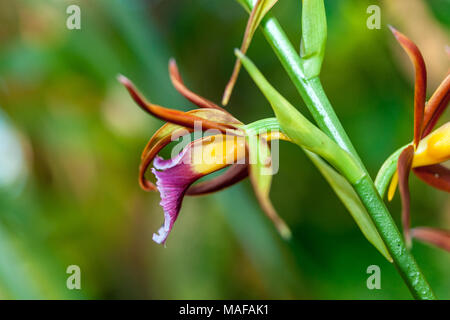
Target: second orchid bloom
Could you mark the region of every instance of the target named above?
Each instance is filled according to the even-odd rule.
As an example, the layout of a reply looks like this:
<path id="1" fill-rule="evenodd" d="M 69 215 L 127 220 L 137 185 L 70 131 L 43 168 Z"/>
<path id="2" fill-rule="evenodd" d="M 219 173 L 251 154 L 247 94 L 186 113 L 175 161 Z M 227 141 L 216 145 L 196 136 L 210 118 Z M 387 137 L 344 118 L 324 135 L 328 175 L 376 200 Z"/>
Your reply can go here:
<path id="1" fill-rule="evenodd" d="M 410 245 L 412 237 L 428 242 L 450 251 L 450 232 L 445 230 L 420 227 L 410 230 L 410 194 L 408 184 L 409 174 L 411 170 L 422 180 L 433 187 L 446 192 L 450 192 L 450 169 L 443 164 L 450 159 L 450 121 L 434 130 L 435 126 L 447 107 L 450 99 L 450 74 L 447 75 L 426 104 L 426 92 L 427 74 L 424 60 L 417 46 L 403 34 L 391 27 L 393 33 L 412 61 L 415 68 L 414 124 L 414 135 L 412 143 L 402 150 L 398 160 L 397 170 L 392 179 L 388 194 L 389 201 L 393 198 L 398 183 L 402 201 L 402 220 L 405 239 Z"/>

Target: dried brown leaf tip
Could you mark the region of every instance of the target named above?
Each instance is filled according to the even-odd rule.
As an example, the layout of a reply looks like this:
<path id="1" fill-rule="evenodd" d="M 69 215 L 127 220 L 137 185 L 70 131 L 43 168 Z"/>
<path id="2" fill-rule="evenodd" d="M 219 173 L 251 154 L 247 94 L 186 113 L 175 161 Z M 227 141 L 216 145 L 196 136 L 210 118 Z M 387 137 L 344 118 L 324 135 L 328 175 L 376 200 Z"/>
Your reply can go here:
<path id="1" fill-rule="evenodd" d="M 257 0 L 250 14 L 249 20 L 248 20 L 240 50 L 244 54 L 246 53 L 249 47 L 254 34 L 258 26 L 264 17 L 267 13 L 275 4 L 279 0 Z M 235 84 L 237 80 L 241 66 L 241 62 L 240 59 L 236 59 L 236 60 L 231 77 L 225 88 L 224 93 L 222 100 L 222 103 L 225 107 L 228 103 Z"/>

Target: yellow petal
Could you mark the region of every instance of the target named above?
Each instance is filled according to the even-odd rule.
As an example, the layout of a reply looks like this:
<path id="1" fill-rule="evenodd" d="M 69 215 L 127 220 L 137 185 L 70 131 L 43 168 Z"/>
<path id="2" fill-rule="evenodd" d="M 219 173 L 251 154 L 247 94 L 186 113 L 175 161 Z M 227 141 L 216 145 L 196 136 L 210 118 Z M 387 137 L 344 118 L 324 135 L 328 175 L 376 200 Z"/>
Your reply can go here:
<path id="1" fill-rule="evenodd" d="M 388 201 L 391 201 L 393 198 L 395 194 L 396 189 L 398 184 L 398 173 L 396 170 L 393 176 L 389 187 L 388 194 Z"/>
<path id="2" fill-rule="evenodd" d="M 261 136 L 259 136 L 267 141 L 276 140 L 278 140 L 291 141 L 289 137 L 283 133 L 279 131 L 272 131 L 265 133 L 261 134 Z"/>
<path id="3" fill-rule="evenodd" d="M 428 135 L 428 136 L 421 140 L 415 153 L 412 168 L 438 164 L 444 162 L 450 159 L 450 122 L 443 125 Z"/>
<path id="4" fill-rule="evenodd" d="M 239 136 L 228 136 L 219 134 L 219 135 L 210 136 L 208 140 L 204 140 L 193 148 L 192 160 L 193 168 L 196 172 L 203 174 L 208 174 L 221 169 L 229 165 L 245 160 L 246 147 L 245 137 Z"/>

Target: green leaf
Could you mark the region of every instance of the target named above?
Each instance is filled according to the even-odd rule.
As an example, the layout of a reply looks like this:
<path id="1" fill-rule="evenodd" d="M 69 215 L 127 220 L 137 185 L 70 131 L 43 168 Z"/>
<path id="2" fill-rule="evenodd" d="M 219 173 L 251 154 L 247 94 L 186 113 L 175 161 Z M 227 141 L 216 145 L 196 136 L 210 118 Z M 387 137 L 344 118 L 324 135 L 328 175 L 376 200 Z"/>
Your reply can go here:
<path id="1" fill-rule="evenodd" d="M 342 173 L 352 184 L 358 182 L 366 174 L 356 162 L 350 154 L 341 148 L 323 132 L 319 129 L 306 118 L 279 93 L 275 90 L 251 61 L 237 49 L 234 53 L 241 59 L 242 63 L 252 78 L 270 103 L 273 109 L 282 129 L 289 137 L 296 144 L 323 157 Z"/>
<path id="2" fill-rule="evenodd" d="M 237 0 L 237 1 L 247 12 L 248 13 L 250 14 L 251 10 L 251 9 L 247 3 L 246 0 Z"/>
<path id="3" fill-rule="evenodd" d="M 390 182 L 393 176 L 397 169 L 397 162 L 400 155 L 403 150 L 404 150 L 405 146 L 404 146 L 397 150 L 384 162 L 377 175 L 374 183 L 379 194 L 383 199 L 386 192 Z"/>
<path id="4" fill-rule="evenodd" d="M 356 193 L 350 184 L 345 179 L 318 156 L 311 152 L 304 150 L 307 155 L 325 178 L 330 185 L 351 214 L 354 219 L 368 241 L 373 244 L 388 261 L 392 262 L 392 259 L 381 238 L 374 224 L 364 206 Z M 275 131 L 281 130 L 278 120 L 274 118 L 269 118 L 265 119 L 259 120 L 245 126 L 246 132 L 252 132 L 256 133 L 263 132 L 268 130 Z"/>
<path id="5" fill-rule="evenodd" d="M 324 4 L 323 0 L 302 0 L 302 37 L 300 49 L 300 54 L 304 73 L 307 79 L 315 77 L 320 74 L 321 67 L 324 56 L 327 36 L 327 24 Z"/>
<path id="6" fill-rule="evenodd" d="M 281 128 L 289 137 L 293 142 L 304 148 L 307 153 L 333 188 L 341 200 L 346 206 L 349 211 L 368 240 L 390 261 L 392 260 L 374 224 L 353 188 L 346 178 L 351 182 L 355 183 L 364 177 L 362 170 L 355 162 L 347 152 L 339 147 L 327 136 L 310 122 L 268 83 L 264 77 L 250 60 L 237 50 L 236 53 L 249 73 L 271 104 Z M 345 178 L 335 171 L 316 155 L 320 155 L 345 174 Z"/>
<path id="7" fill-rule="evenodd" d="M 307 155 L 319 170 L 333 189 L 354 219 L 364 235 L 371 244 L 375 246 L 378 250 L 389 262 L 393 261 L 389 253 L 372 220 L 357 194 L 347 180 L 338 173 L 317 155 L 306 150 L 305 151 Z"/>

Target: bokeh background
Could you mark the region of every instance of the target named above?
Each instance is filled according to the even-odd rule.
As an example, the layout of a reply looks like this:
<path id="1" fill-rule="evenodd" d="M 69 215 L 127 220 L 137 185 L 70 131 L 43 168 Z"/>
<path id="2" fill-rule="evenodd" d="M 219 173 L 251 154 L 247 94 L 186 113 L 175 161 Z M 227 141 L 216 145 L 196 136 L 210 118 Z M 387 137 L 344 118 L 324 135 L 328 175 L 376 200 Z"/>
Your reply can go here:
<path id="1" fill-rule="evenodd" d="M 247 18 L 245 11 L 233 0 L 18 0 L 0 0 L 0 298 L 91 299 L 409 299 L 410 295 L 395 269 L 367 242 L 329 186 L 297 147 L 281 142 L 279 173 L 274 178 L 271 196 L 275 206 L 293 230 L 293 240 L 284 242 L 258 207 L 248 180 L 215 195 L 185 199 L 182 211 L 165 248 L 152 242 L 151 237 L 164 220 L 158 193 L 145 193 L 138 187 L 137 176 L 140 153 L 150 136 L 162 123 L 140 111 L 115 79 L 120 72 L 132 79 L 152 102 L 186 111 L 193 107 L 172 88 L 167 71 L 168 58 L 175 57 L 185 81 L 190 88 L 218 103 L 234 63 L 233 49 L 240 45 Z M 388 30 L 387 24 L 392 24 L 413 39 L 421 48 L 429 70 L 429 95 L 448 71 L 450 62 L 443 47 L 449 45 L 450 0 L 326 0 L 329 34 L 322 76 L 324 86 L 340 118 L 373 176 L 387 156 L 410 139 L 412 134 L 413 71 L 410 63 Z M 413 224 L 450 228 L 450 198 L 445 194 L 430 188 L 411 177 Z M 279 62 L 262 35 L 257 32 L 248 54 L 276 87 L 309 118 L 308 112 Z M 272 116 L 271 108 L 244 70 L 240 75 L 228 109 L 244 123 Z M 450 254 L 415 242 L 413 252 L 439 298 L 450 299 Z M 301 0 L 285 0 L 278 3 L 273 10 L 291 40 L 298 46 L 300 39 Z M 381 30 L 370 30 L 366 27 L 367 7 L 373 3 L 381 6 Z M 81 30 L 67 30 L 66 9 L 72 3 L 81 7 Z M 70 264 L 81 267 L 81 290 L 68 290 L 66 269 Z M 381 290 L 368 290 L 366 268 L 374 264 L 381 267 Z M 397 222 L 400 214 L 398 195 L 389 206 Z"/>

